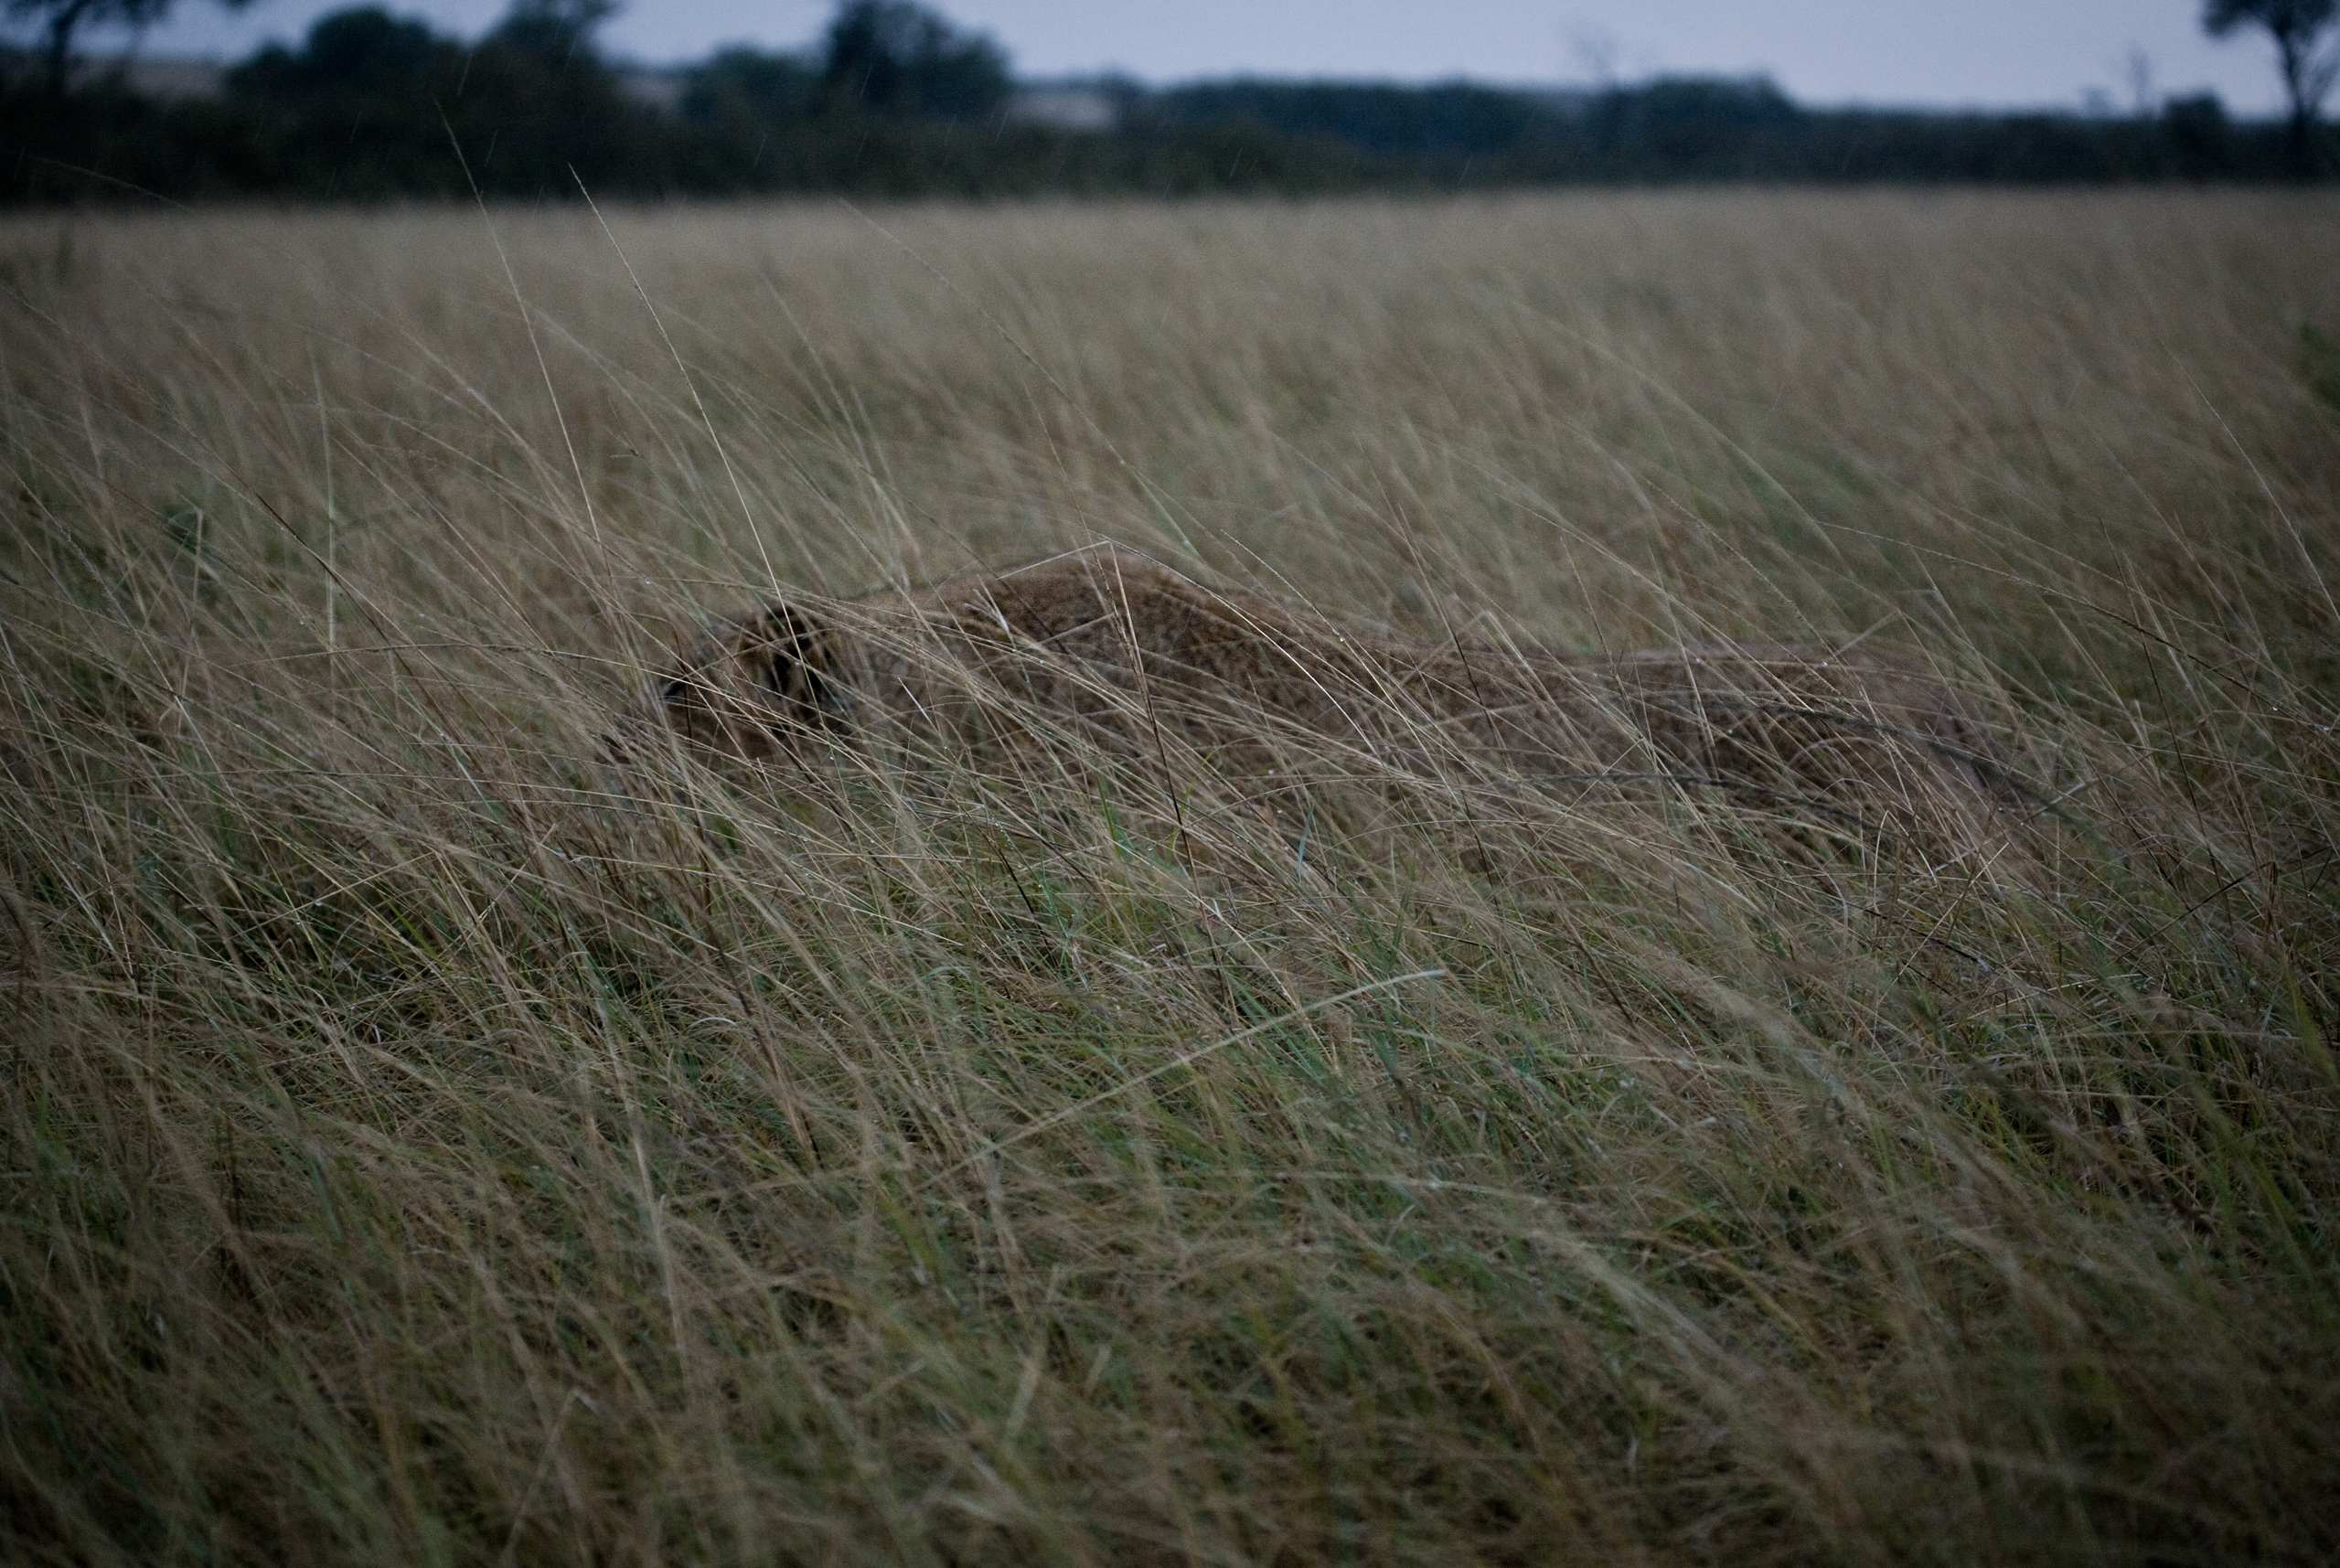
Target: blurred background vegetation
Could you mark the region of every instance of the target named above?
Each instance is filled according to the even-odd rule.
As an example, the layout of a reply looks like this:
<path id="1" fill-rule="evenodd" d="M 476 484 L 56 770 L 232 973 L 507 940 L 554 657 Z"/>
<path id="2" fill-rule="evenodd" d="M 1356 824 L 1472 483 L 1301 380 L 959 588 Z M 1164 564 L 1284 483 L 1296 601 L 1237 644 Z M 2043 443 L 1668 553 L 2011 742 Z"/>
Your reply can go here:
<path id="1" fill-rule="evenodd" d="M 11 15 L 40 23 L 39 44 L 0 59 L 0 201 L 43 203 L 145 193 L 180 200 L 260 197 L 368 200 L 480 194 L 508 197 L 718 196 L 824 192 L 894 196 L 1285 194 L 1715 181 L 2014 183 L 2270 181 L 2325 177 L 2340 165 L 2331 128 L 2313 122 L 2238 122 L 2210 94 L 2137 105 L 2129 114 L 1815 109 L 1794 102 L 1766 79 L 1672 78 L 1572 91 L 1244 80 L 1152 89 L 1121 79 L 1020 84 L 998 44 L 904 0 L 844 0 L 815 43 L 796 54 L 733 48 L 687 69 L 651 69 L 614 63 L 595 45 L 610 0 L 520 0 L 486 37 L 467 41 L 375 5 L 325 16 L 295 48 L 274 44 L 231 68 L 72 55 L 76 26 L 154 19 L 168 0 L 10 0 Z"/>

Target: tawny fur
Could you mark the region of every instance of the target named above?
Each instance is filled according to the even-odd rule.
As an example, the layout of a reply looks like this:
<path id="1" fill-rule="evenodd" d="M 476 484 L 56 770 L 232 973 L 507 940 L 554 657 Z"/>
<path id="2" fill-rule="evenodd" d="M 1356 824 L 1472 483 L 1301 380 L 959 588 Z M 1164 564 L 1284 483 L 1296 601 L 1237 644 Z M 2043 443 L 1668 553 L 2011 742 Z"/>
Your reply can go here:
<path id="1" fill-rule="evenodd" d="M 839 601 L 806 596 L 775 602 L 710 627 L 670 662 L 621 730 L 641 734 L 663 727 L 700 751 L 751 761 L 803 761 L 844 741 L 963 755 L 999 744 L 1032 714 L 1124 754 L 1191 760 L 1219 770 L 1263 772 L 1281 763 L 1427 772 L 1459 759 L 1542 779 L 1653 778 L 1827 795 L 1853 786 L 1998 788 L 1995 748 L 1945 687 L 1910 658 L 1881 648 L 1820 645 L 1651 650 L 1612 656 L 1397 639 L 1259 596 L 1213 590 L 1129 549 L 1102 545 L 1022 566 Z"/>

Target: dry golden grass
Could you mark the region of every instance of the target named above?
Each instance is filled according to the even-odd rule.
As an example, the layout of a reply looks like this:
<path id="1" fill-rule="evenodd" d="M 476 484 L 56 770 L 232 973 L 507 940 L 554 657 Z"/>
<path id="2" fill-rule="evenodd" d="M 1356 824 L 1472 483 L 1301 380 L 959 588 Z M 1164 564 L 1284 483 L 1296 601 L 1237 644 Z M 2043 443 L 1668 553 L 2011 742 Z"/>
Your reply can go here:
<path id="1" fill-rule="evenodd" d="M 24 1562 L 2318 1562 L 2340 1551 L 2340 1066 L 2335 1063 L 2340 421 L 2313 354 L 2340 325 L 2340 213 L 2324 196 L 1692 194 L 1283 207 L 721 209 L 7 219 L 0 389 L 10 487 L 1 555 L 0 1555 Z M 1867 635 L 1955 684 L 2051 809 L 1999 804 L 1927 821 L 1672 784 L 1602 795 L 1330 765 L 1277 784 L 1084 752 L 1055 772 L 841 755 L 822 773 L 595 761 L 610 712 L 695 624 L 789 584 L 844 594 L 1100 539 L 1398 635 L 1597 650 Z"/>

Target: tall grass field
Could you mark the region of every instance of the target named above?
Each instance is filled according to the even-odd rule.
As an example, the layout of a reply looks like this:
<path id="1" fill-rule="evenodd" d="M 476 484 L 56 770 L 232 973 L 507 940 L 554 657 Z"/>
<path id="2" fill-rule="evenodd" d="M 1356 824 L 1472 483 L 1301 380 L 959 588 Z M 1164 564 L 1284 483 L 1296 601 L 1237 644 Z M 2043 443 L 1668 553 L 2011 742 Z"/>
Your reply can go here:
<path id="1" fill-rule="evenodd" d="M 2328 194 L 1673 193 L 1283 205 L 479 209 L 8 216 L 0 238 L 0 1560 L 59 1563 L 2316 1563 L 2340 1543 L 2340 208 Z M 1054 759 L 873 755 L 843 732 L 795 768 L 603 744 L 614 718 L 693 628 L 785 589 L 846 596 L 1106 540 L 1205 580 L 1415 638 L 1582 650 L 1859 638 L 1921 659 L 1990 730 L 2016 785 L 1930 821 L 1666 777 L 1608 788 L 1369 768 L 1337 757 L 1302 779 L 1144 766 L 1063 735 Z"/>

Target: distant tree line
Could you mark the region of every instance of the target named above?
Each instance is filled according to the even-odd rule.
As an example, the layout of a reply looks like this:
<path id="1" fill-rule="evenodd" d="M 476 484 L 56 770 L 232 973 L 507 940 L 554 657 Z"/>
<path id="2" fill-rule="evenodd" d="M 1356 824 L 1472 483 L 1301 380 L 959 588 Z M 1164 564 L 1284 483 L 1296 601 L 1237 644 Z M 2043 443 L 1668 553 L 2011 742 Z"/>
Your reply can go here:
<path id="1" fill-rule="evenodd" d="M 218 97 L 160 101 L 101 71 L 69 72 L 56 38 L 0 63 L 0 200 L 37 203 L 143 192 L 176 199 L 251 197 L 358 200 L 441 197 L 706 196 L 824 192 L 882 195 L 1306 193 L 1707 181 L 2043 183 L 2292 179 L 2340 170 L 2331 130 L 2303 112 L 2286 124 L 2233 122 L 2214 96 L 2178 99 L 2139 115 L 1947 113 L 1803 108 L 1764 80 L 1671 79 L 1565 94 L 1488 88 L 1237 80 L 1151 91 L 1124 81 L 1087 84 L 1085 100 L 1110 107 L 1106 123 L 1080 125 L 1020 112 L 1008 59 L 996 44 L 906 0 L 844 0 L 815 48 L 799 54 L 728 48 L 688 72 L 663 103 L 632 91 L 594 43 L 611 0 L 519 0 L 486 37 L 467 42 L 373 5 L 323 16 L 296 48 L 271 45 L 227 73 Z"/>
<path id="2" fill-rule="evenodd" d="M 2215 94 L 2173 100 L 2150 115 L 2109 118 L 2047 112 L 2003 114 L 1802 108 L 1764 79 L 1675 78 L 1573 95 L 1542 95 L 1462 84 L 1414 88 L 1362 84 L 1237 82 L 1173 88 L 1143 105 L 1143 120 L 1171 133 L 1248 126 L 1293 146 L 1341 158 L 1361 181 L 1499 186 L 1549 183 L 1822 182 L 2096 183 L 2127 181 L 2272 179 L 2296 175 L 2281 127 L 2232 122 Z"/>

